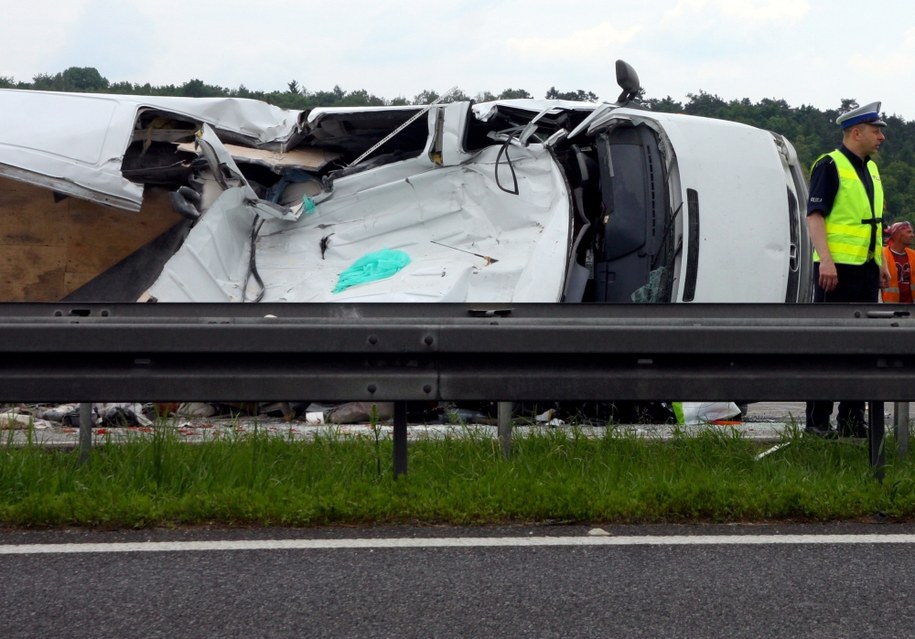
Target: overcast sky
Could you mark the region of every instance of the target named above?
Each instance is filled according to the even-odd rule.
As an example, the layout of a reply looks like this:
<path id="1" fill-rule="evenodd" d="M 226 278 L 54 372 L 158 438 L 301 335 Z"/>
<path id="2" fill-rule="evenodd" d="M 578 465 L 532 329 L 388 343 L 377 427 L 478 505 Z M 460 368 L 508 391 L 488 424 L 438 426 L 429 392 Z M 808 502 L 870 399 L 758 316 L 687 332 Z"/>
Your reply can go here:
<path id="1" fill-rule="evenodd" d="M 260 0 L 253 2 L 223 0 L 0 0 L 0 76 L 28 82 L 37 74 L 54 74 L 72 66 L 96 68 L 108 80 L 176 86 L 194 78 L 230 89 L 285 90 L 291 79 L 310 91 L 329 90 L 338 85 L 345 91 L 364 90 L 383 98 L 412 97 L 427 89 L 442 93 L 455 85 L 471 97 L 485 90 L 497 94 L 507 88 L 524 89 L 539 98 L 553 85 L 560 91 L 588 90 L 610 102 L 618 96 L 613 62 L 620 57 L 635 67 L 648 97 L 687 101 L 687 94 L 703 91 L 726 99 L 785 99 L 790 106 L 812 105 L 820 109 L 838 108 L 845 97 L 864 103 L 881 100 L 884 113 L 915 121 L 915 4 L 908 0 L 865 1 L 855 0 L 438 0 L 419 2 L 400 0 Z"/>

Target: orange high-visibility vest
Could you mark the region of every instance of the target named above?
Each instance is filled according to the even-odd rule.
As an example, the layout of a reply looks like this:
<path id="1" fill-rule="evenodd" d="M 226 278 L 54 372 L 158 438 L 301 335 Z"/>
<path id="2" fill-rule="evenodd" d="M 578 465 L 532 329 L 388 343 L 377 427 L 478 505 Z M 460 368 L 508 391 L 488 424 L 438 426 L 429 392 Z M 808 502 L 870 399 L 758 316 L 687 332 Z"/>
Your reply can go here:
<path id="1" fill-rule="evenodd" d="M 887 265 L 890 277 L 890 286 L 881 290 L 882 301 L 886 303 L 900 303 L 899 278 L 896 261 L 889 247 L 885 246 L 883 250 L 884 259 Z M 912 272 L 915 272 L 915 250 L 906 247 L 905 250 L 908 261 L 912 267 Z"/>

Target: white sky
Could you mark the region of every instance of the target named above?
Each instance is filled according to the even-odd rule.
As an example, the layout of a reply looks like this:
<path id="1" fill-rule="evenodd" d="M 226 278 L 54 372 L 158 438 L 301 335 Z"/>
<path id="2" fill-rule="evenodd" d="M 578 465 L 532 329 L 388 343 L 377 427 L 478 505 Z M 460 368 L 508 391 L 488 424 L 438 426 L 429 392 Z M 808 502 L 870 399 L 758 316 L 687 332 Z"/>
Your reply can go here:
<path id="1" fill-rule="evenodd" d="M 0 76 L 28 82 L 37 74 L 54 74 L 72 66 L 95 67 L 107 80 L 177 86 L 193 78 L 232 89 L 284 90 L 292 79 L 310 91 L 329 90 L 338 85 L 345 91 L 364 90 L 383 98 L 412 97 L 427 89 L 441 93 L 455 85 L 472 97 L 485 90 L 497 94 L 507 88 L 524 89 L 539 98 L 553 85 L 560 91 L 588 90 L 611 102 L 619 95 L 613 63 L 620 57 L 635 66 L 648 98 L 670 97 L 685 102 L 688 94 L 703 91 L 726 99 L 785 99 L 790 106 L 811 105 L 820 109 L 838 108 L 845 97 L 864 103 L 880 100 L 885 113 L 915 121 L 915 4 L 908 0 L 664 0 L 439 0 L 420 2 L 401 0 L 259 0 L 255 2 L 225 0 L 0 0 Z"/>

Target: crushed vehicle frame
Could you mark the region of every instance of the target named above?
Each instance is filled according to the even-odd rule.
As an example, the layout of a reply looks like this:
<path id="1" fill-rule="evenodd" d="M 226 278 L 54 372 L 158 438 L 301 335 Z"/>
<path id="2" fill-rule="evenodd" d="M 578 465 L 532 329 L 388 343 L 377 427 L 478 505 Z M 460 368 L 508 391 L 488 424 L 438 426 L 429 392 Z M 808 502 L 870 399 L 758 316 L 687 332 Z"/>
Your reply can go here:
<path id="1" fill-rule="evenodd" d="M 641 87 L 634 69 L 618 60 L 617 77 L 623 92 L 614 104 L 531 100 L 289 111 L 255 101 L 231 98 L 177 98 L 0 90 L 0 105 L 14 116 L 0 123 L 0 182 L 15 196 L 0 242 L 20 252 L 7 260 L 0 296 L 4 301 L 355 302 L 555 303 L 560 302 L 807 302 L 811 291 L 810 249 L 803 217 L 806 186 L 793 146 L 781 135 L 732 122 L 650 111 L 637 102 Z M 46 247 L 55 232 L 60 246 Z"/>

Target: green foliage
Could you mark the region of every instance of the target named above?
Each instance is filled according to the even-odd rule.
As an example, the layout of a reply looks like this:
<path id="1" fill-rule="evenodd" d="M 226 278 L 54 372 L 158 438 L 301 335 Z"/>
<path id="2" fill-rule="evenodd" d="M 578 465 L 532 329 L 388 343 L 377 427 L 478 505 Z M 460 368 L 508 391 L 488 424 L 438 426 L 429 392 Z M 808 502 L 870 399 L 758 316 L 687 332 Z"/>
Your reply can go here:
<path id="1" fill-rule="evenodd" d="M 429 104 L 439 99 L 439 94 L 432 90 L 425 90 L 413 97 L 413 104 Z"/>
<path id="2" fill-rule="evenodd" d="M 529 99 L 533 97 L 530 93 L 525 90 L 521 89 L 513 89 L 509 88 L 504 90 L 499 94 L 498 99 Z"/>
<path id="3" fill-rule="evenodd" d="M 545 99 L 553 99 L 577 101 L 582 101 L 595 102 L 599 101 L 599 97 L 592 92 L 580 89 L 576 91 L 560 92 L 554 87 L 552 87 L 546 92 Z"/>
<path id="4" fill-rule="evenodd" d="M 205 84 L 202 80 L 197 79 L 193 79 L 180 86 L 178 95 L 186 97 L 220 97 L 228 95 L 228 91 L 220 87 Z"/>
<path id="5" fill-rule="evenodd" d="M 72 67 L 54 75 L 38 75 L 33 78 L 33 86 L 19 88 L 31 88 L 45 90 L 76 92 L 108 92 L 110 82 L 105 78 L 94 67 Z"/>

